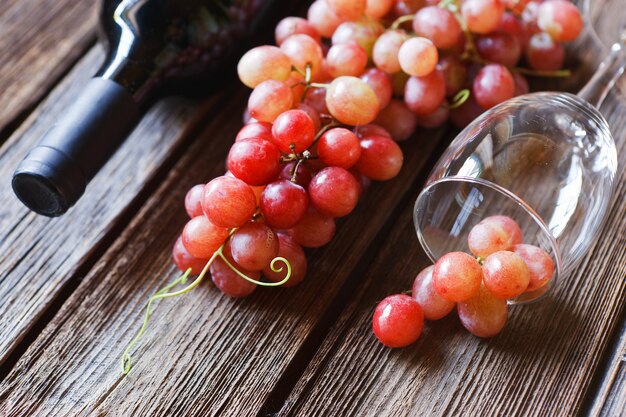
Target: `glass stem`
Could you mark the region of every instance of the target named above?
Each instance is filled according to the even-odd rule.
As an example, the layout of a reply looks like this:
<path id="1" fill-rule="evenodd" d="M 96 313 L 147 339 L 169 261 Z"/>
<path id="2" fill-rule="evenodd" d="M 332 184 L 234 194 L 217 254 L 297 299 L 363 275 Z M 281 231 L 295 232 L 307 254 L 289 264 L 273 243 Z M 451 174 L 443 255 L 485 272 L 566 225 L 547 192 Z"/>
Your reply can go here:
<path id="1" fill-rule="evenodd" d="M 598 69 L 587 83 L 578 94 L 579 97 L 585 100 L 598 109 L 619 78 L 624 73 L 626 66 L 626 33 L 624 33 L 620 42 L 613 45 L 609 54 L 600 65 Z"/>

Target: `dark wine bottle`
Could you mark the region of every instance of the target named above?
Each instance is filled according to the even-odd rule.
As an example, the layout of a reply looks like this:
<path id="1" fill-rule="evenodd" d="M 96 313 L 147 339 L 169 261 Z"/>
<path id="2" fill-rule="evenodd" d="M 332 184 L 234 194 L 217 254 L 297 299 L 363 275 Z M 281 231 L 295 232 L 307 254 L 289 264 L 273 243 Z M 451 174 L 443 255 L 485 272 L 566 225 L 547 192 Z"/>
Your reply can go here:
<path id="1" fill-rule="evenodd" d="M 37 146 L 30 151 L 16 169 L 12 182 L 13 190 L 21 201 L 32 210 L 40 214 L 52 217 L 61 215 L 77 202 L 84 192 L 87 185 L 138 123 L 144 112 L 158 99 L 171 94 L 193 95 L 206 92 L 224 78 L 228 62 L 233 65 L 245 37 L 255 30 L 268 11 L 270 0 L 104 0 L 101 5 L 100 24 L 100 36 L 106 46 L 107 52 L 105 62 L 94 78 L 89 81 L 80 95 L 60 120 L 49 129 Z"/>

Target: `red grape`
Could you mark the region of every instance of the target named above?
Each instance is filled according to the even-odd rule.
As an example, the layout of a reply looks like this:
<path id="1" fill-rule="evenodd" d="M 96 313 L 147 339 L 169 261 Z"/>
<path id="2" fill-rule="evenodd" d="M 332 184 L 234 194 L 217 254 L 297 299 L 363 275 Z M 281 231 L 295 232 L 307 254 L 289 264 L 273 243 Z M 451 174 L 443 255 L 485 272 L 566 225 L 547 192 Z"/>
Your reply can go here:
<path id="1" fill-rule="evenodd" d="M 308 90 L 304 100 L 304 103 L 314 109 L 319 114 L 329 114 L 328 106 L 327 108 L 326 103 L 326 88 L 312 88 Z"/>
<path id="2" fill-rule="evenodd" d="M 328 166 L 336 166 L 344 168 L 350 168 L 358 161 L 361 154 L 361 148 L 357 136 L 352 132 L 344 128 L 334 128 L 325 132 L 320 138 L 317 144 L 317 152 L 320 159 Z"/>
<path id="3" fill-rule="evenodd" d="M 226 228 L 217 226 L 212 223 L 204 216 L 198 216 L 190 220 L 185 226 L 182 233 L 182 242 L 186 250 L 194 257 L 202 259 L 209 259 L 220 247 L 228 237 L 228 229 Z"/>
<path id="4" fill-rule="evenodd" d="M 359 78 L 347 76 L 342 76 L 333 80 L 327 89 L 326 96 L 326 104 L 331 114 L 338 120 L 343 123 L 354 126 L 370 123 L 375 119 L 379 111 L 379 104 L 377 96 L 371 88 Z"/>
<path id="5" fill-rule="evenodd" d="M 367 64 L 368 58 L 367 54 L 363 48 L 360 45 L 353 41 L 334 45 L 330 48 L 326 57 L 326 68 L 328 72 L 332 77 L 336 77 L 344 75 L 355 76 L 359 76 L 364 70 Z"/>
<path id="6" fill-rule="evenodd" d="M 522 46 L 517 38 L 508 33 L 493 33 L 488 35 L 482 36 L 476 39 L 476 48 L 481 57 L 491 62 L 508 66 L 515 66 L 518 62 L 521 56 L 522 50 Z"/>
<path id="7" fill-rule="evenodd" d="M 471 256 L 463 252 L 452 252 L 442 256 L 434 265 L 433 276 L 434 287 L 438 295 L 446 300 L 458 302 L 467 300 L 477 295 L 481 284 L 483 273 L 480 264 Z"/>
<path id="8" fill-rule="evenodd" d="M 174 262 L 178 269 L 185 272 L 191 267 L 191 274 L 196 275 L 200 274 L 203 269 L 207 263 L 209 259 L 203 259 L 197 258 L 191 255 L 184 246 L 182 241 L 182 237 L 180 235 L 176 241 L 173 247 L 172 252 L 172 257 Z"/>
<path id="9" fill-rule="evenodd" d="M 514 220 L 507 216 L 498 215 L 488 217 L 484 219 L 472 228 L 468 236 L 468 245 L 472 253 L 477 256 L 484 258 L 493 253 L 505 250 L 511 250 L 513 246 L 522 242 L 522 233 L 520 227 Z"/>
<path id="10" fill-rule="evenodd" d="M 410 37 L 404 31 L 398 30 L 388 30 L 377 39 L 373 47 L 372 57 L 374 62 L 378 68 L 390 74 L 401 72 L 401 67 L 398 58 L 398 53 L 402 45 Z"/>
<path id="11" fill-rule="evenodd" d="M 232 236 L 230 242 L 230 247 L 233 258 L 241 267 L 250 271 L 259 271 L 265 268 L 278 253 L 278 240 L 273 230 L 265 224 L 260 222 L 250 222 L 237 230 Z"/>
<path id="12" fill-rule="evenodd" d="M 358 18 L 365 13 L 366 7 L 366 0 L 326 0 L 331 7 L 337 15 L 345 19 L 353 20 Z"/>
<path id="13" fill-rule="evenodd" d="M 434 112 L 442 105 L 445 98 L 446 88 L 444 77 L 440 71 L 435 70 L 428 75 L 421 77 L 410 77 L 406 84 L 404 98 L 405 102 L 410 110 L 419 115 L 427 115 Z"/>
<path id="14" fill-rule="evenodd" d="M 321 127 L 321 120 L 318 112 L 311 106 L 307 104 L 303 103 L 298 103 L 295 107 L 295 109 L 303 111 L 312 119 L 314 126 L 314 128 L 315 132 L 319 131 Z"/>
<path id="15" fill-rule="evenodd" d="M 426 38 L 420 37 L 413 37 L 403 43 L 398 53 L 398 60 L 403 71 L 410 75 L 418 77 L 422 77 L 427 75 L 434 71 L 436 67 L 438 59 L 438 51 L 434 44 Z"/>
<path id="16" fill-rule="evenodd" d="M 459 92 L 465 86 L 467 75 L 467 67 L 457 55 L 446 55 L 440 57 L 439 63 L 437 64 L 437 68 L 443 75 L 445 83 L 445 92 L 446 96 L 453 96 Z"/>
<path id="17" fill-rule="evenodd" d="M 272 122 L 282 113 L 290 109 L 293 104 L 293 95 L 291 89 L 284 82 L 272 80 L 267 80 L 257 85 L 248 100 L 248 106 L 249 114 L 255 119 L 262 122 Z"/>
<path id="18" fill-rule="evenodd" d="M 379 22 L 372 20 L 364 20 L 359 22 L 353 21 L 345 22 L 340 24 L 332 35 L 332 44 L 334 45 L 352 41 L 354 41 L 360 45 L 366 52 L 368 56 L 371 56 L 374 45 L 377 39 L 384 31 L 384 27 Z"/>
<path id="19" fill-rule="evenodd" d="M 232 228 L 241 226 L 250 220 L 256 209 L 256 197 L 251 187 L 243 181 L 237 178 L 222 176 L 214 179 L 208 183 L 204 189 L 204 193 L 202 201 L 202 207 L 205 214 L 212 223 L 219 227 Z"/>
<path id="20" fill-rule="evenodd" d="M 367 0 L 365 13 L 366 15 L 374 18 L 379 19 L 385 16 L 390 11 L 394 4 L 396 0 Z"/>
<path id="21" fill-rule="evenodd" d="M 308 10 L 307 17 L 308 21 L 316 30 L 319 34 L 326 38 L 330 38 L 335 30 L 344 19 L 338 17 L 334 11 L 325 0 L 317 0 L 311 4 Z"/>
<path id="22" fill-rule="evenodd" d="M 466 24 L 469 30 L 478 34 L 486 34 L 495 30 L 504 11 L 504 7 L 499 0 L 464 0 L 461 6 L 461 13 Z"/>
<path id="23" fill-rule="evenodd" d="M 397 175 L 402 167 L 403 157 L 402 151 L 395 141 L 385 136 L 368 136 L 360 140 L 361 152 L 361 156 L 355 167 L 362 174 L 373 180 L 383 181 L 391 179 Z"/>
<path id="24" fill-rule="evenodd" d="M 311 204 L 319 213 L 333 218 L 342 217 L 350 213 L 355 207 L 358 202 L 359 194 L 359 185 L 353 175 L 343 168 L 339 167 L 328 167 L 323 169 L 313 177 L 308 189 Z"/>
<path id="25" fill-rule="evenodd" d="M 442 318 L 449 314 L 455 307 L 455 303 L 451 301 L 441 298 L 434 289 L 432 274 L 435 266 L 429 266 L 420 272 L 415 278 L 412 289 L 412 296 L 418 303 L 422 307 L 425 318 L 429 320 L 437 320 Z"/>
<path id="26" fill-rule="evenodd" d="M 431 114 L 424 116 L 417 116 L 417 125 L 427 128 L 436 128 L 444 124 L 449 118 L 450 112 L 447 107 L 442 106 Z"/>
<path id="27" fill-rule="evenodd" d="M 285 17 L 277 25 L 275 29 L 275 36 L 276 44 L 280 46 L 289 36 L 296 34 L 304 34 L 309 36 L 314 39 L 317 43 L 321 43 L 321 39 L 320 35 L 314 27 L 305 19 L 298 17 Z"/>
<path id="28" fill-rule="evenodd" d="M 508 307 L 506 301 L 495 297 L 486 289 L 484 285 L 481 285 L 478 294 L 472 298 L 466 301 L 457 303 L 457 311 L 462 324 L 469 332 L 478 337 L 487 338 L 497 335 L 504 327 L 507 321 Z"/>
<path id="29" fill-rule="evenodd" d="M 376 124 L 370 124 L 354 127 L 353 131 L 357 137 L 357 138 L 361 139 L 364 137 L 372 135 L 392 137 L 392 135 L 383 127 Z"/>
<path id="30" fill-rule="evenodd" d="M 184 204 L 186 211 L 190 218 L 196 217 L 202 215 L 203 215 L 202 205 L 202 201 L 204 190 L 205 184 L 198 184 L 189 189 L 185 197 Z"/>
<path id="31" fill-rule="evenodd" d="M 244 139 L 255 138 L 262 138 L 260 139 L 271 141 L 272 139 L 271 129 L 272 127 L 271 123 L 261 122 L 253 122 L 243 126 L 239 131 L 237 135 L 235 140 L 236 142 Z"/>
<path id="32" fill-rule="evenodd" d="M 311 69 L 311 73 L 314 75 L 320 71 L 322 66 L 323 56 L 322 50 L 319 44 L 312 38 L 305 34 L 295 34 L 284 40 L 280 47 L 280 48 L 288 57 L 293 65 L 303 72 L 308 64 Z"/>
<path id="33" fill-rule="evenodd" d="M 498 64 L 490 64 L 481 69 L 473 82 L 472 93 L 477 103 L 481 106 L 488 109 L 496 105 L 513 97 L 515 92 L 515 82 L 512 75 L 506 67 Z"/>
<path id="34" fill-rule="evenodd" d="M 215 259 L 210 268 L 211 277 L 214 284 L 222 293 L 234 298 L 241 298 L 249 296 L 257 287 L 257 285 L 241 277 L 235 272 L 219 257 Z M 252 279 L 259 280 L 260 276 L 259 271 L 249 271 L 244 269 L 234 261 L 230 252 L 229 245 L 226 245 L 223 251 L 224 255 L 233 266 L 242 273 Z"/>
<path id="35" fill-rule="evenodd" d="M 389 103 L 392 97 L 393 91 L 390 77 L 382 70 L 375 68 L 371 68 L 364 73 L 360 77 L 374 92 L 378 99 L 379 105 L 379 109 L 384 109 Z"/>
<path id="36" fill-rule="evenodd" d="M 559 70 L 563 65 L 565 57 L 565 50 L 562 44 L 555 42 L 546 32 L 542 32 L 533 35 L 529 40 L 526 49 L 526 58 L 530 67 L 536 70 L 547 71 Z"/>
<path id="37" fill-rule="evenodd" d="M 560 42 L 567 42 L 576 39 L 582 30 L 583 24 L 583 20 L 581 15 L 575 5 L 568 1 L 564 0 L 548 0 L 540 4 L 538 11 L 538 26 L 544 31 L 550 34 L 553 39 Z"/>
<path id="38" fill-rule="evenodd" d="M 271 183 L 266 186 L 261 196 L 260 205 L 260 209 L 267 224 L 277 229 L 286 229 L 292 227 L 299 222 L 306 211 L 308 206 L 308 198 L 305 189 L 301 186 L 288 180 L 282 179 Z"/>
<path id="39" fill-rule="evenodd" d="M 258 138 L 251 138 L 235 142 L 232 146 L 228 156 L 228 169 L 232 172 L 234 176 L 242 180 L 248 184 L 257 186 L 267 184 L 276 178 L 281 170 L 280 161 L 280 150 L 271 142 Z"/>
<path id="40" fill-rule="evenodd" d="M 410 110 L 403 101 L 393 99 L 390 101 L 389 105 L 381 111 L 375 121 L 378 124 L 389 133 L 382 134 L 382 136 L 389 136 L 398 141 L 403 141 L 409 138 L 415 131 L 417 124 L 417 115 Z M 372 132 L 372 134 L 381 135 L 379 132 Z M 368 136 L 364 132 L 362 137 Z"/>
<path id="41" fill-rule="evenodd" d="M 545 251 L 537 246 L 526 244 L 518 244 L 514 246 L 513 251 L 522 258 L 529 271 L 530 277 L 529 283 L 527 291 L 532 291 L 542 287 L 550 281 L 554 273 L 555 265 L 550 255 Z"/>
<path id="42" fill-rule="evenodd" d="M 462 33 L 461 26 L 453 13 L 446 9 L 436 6 L 428 6 L 417 11 L 413 20 L 413 29 L 417 35 L 425 37 L 431 40 L 437 48 L 446 49 L 456 45 Z"/>
<path id="43" fill-rule="evenodd" d="M 296 242 L 305 247 L 313 248 L 320 247 L 328 243 L 333 237 L 336 231 L 336 227 L 334 219 L 320 214 L 313 207 L 309 207 L 307 211 L 298 224 L 287 231 L 290 236 L 293 237 Z"/>
<path id="44" fill-rule="evenodd" d="M 382 344 L 386 346 L 395 348 L 408 346 L 413 343 L 418 339 L 422 332 L 424 316 L 420 305 L 412 298 L 407 295 L 399 294 L 387 297 L 378 304 L 373 316 L 373 332 Z"/>
<path id="45" fill-rule="evenodd" d="M 487 288 L 495 297 L 506 299 L 515 297 L 523 293 L 528 287 L 530 279 L 530 274 L 527 266 L 522 258 L 514 252 L 506 251 L 499 251 L 488 256 L 483 264 L 483 268 L 484 283 Z"/>
<path id="46" fill-rule="evenodd" d="M 305 164 L 299 164 L 297 172 L 295 179 L 295 183 L 301 186 L 306 189 L 311 181 L 312 176 L 310 171 Z M 290 180 L 292 179 L 297 162 L 295 160 L 284 165 L 281 172 L 279 176 L 282 179 Z"/>
<path id="47" fill-rule="evenodd" d="M 262 82 L 268 80 L 286 81 L 289 77 L 291 72 L 291 62 L 288 56 L 278 47 L 265 45 L 254 48 L 243 55 L 238 64 L 237 70 L 240 80 L 248 87 L 253 88 Z"/>
<path id="48" fill-rule="evenodd" d="M 303 110 L 290 110 L 283 113 L 275 120 L 272 128 L 273 142 L 282 152 L 289 153 L 295 152 L 300 153 L 309 147 L 313 142 L 315 135 L 315 126 L 313 121 L 309 115 Z"/>

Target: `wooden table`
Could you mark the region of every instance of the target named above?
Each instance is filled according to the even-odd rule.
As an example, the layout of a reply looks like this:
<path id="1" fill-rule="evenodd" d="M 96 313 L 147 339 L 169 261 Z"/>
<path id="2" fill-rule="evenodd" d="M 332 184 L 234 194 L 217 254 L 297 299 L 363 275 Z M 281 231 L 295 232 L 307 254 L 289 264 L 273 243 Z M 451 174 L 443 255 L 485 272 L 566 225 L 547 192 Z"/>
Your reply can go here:
<path id="1" fill-rule="evenodd" d="M 397 180 L 373 186 L 356 211 L 340 222 L 338 234 L 330 245 L 309 253 L 310 276 L 294 289 L 262 289 L 246 300 L 231 300 L 207 284 L 179 299 L 160 302 L 148 332 L 135 351 L 135 366 L 127 377 L 120 373 L 121 352 L 138 329 L 148 296 L 175 275 L 169 251 L 186 218 L 182 203 L 187 188 L 223 173 L 225 154 L 240 124 L 247 91 L 234 83 L 201 102 L 170 98 L 154 107 L 119 152 L 91 184 L 82 200 L 64 218 L 48 219 L 29 212 L 15 199 L 7 183 L 18 161 L 73 99 L 104 56 L 95 39 L 95 6 L 90 2 L 75 0 L 5 0 L 0 3 L 0 307 L 0 416 L 59 416 L 82 415 L 158 416 L 207 415 L 257 416 L 466 415 L 626 415 L 626 328 L 624 306 L 626 299 L 626 174 L 620 169 L 608 221 L 582 266 L 545 300 L 537 304 L 514 307 L 506 331 L 491 340 L 480 340 L 465 332 L 454 314 L 426 328 L 420 342 L 406 349 L 390 350 L 377 343 L 371 332 L 370 321 L 376 300 L 409 287 L 413 276 L 429 262 L 417 243 L 411 220 L 412 205 L 429 170 L 455 133 L 451 128 L 419 132 L 404 146 L 406 163 Z M 559 86 L 576 91 L 604 53 L 584 39 L 572 48 L 576 76 Z M 623 167 L 626 157 L 626 103 L 623 95 L 613 92 L 602 109 L 612 125 Z"/>

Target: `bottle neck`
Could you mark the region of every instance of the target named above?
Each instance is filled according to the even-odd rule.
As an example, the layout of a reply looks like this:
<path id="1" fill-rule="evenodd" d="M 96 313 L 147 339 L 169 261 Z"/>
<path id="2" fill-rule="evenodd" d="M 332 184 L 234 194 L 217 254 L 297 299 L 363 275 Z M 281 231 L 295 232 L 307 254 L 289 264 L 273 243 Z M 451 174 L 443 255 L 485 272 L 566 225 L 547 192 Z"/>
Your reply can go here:
<path id="1" fill-rule="evenodd" d="M 578 96 L 597 108 L 599 108 L 617 81 L 624 72 L 626 68 L 626 33 L 625 31 L 620 42 L 614 44 L 611 48 L 610 54 L 603 60 L 598 69 L 584 87 L 579 91 Z"/>

